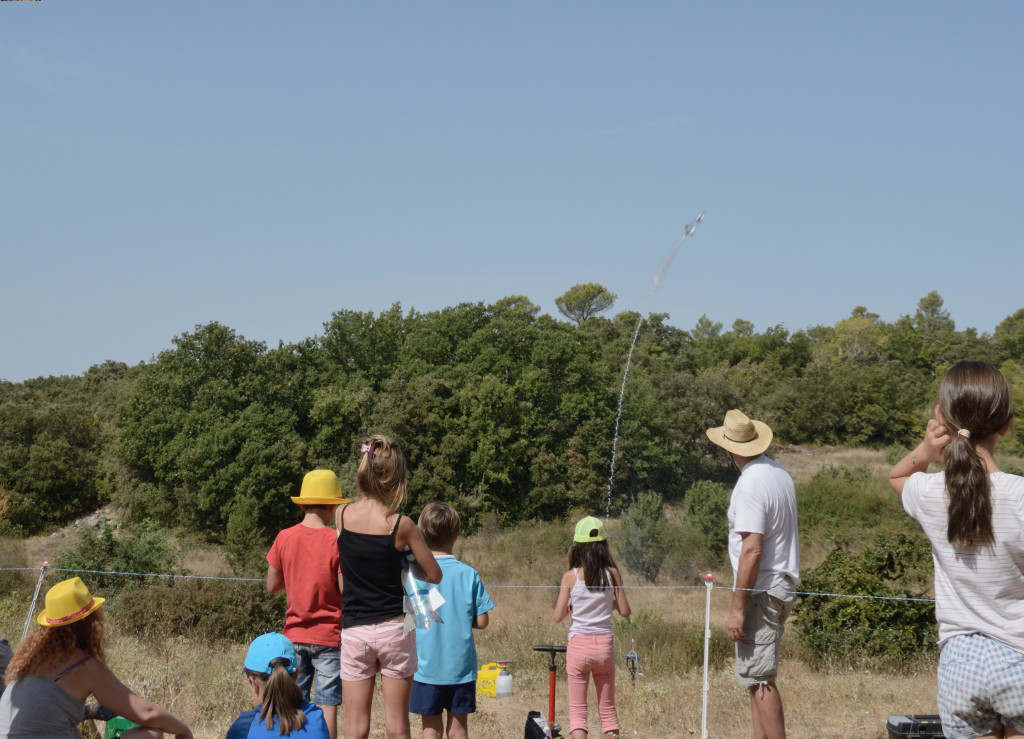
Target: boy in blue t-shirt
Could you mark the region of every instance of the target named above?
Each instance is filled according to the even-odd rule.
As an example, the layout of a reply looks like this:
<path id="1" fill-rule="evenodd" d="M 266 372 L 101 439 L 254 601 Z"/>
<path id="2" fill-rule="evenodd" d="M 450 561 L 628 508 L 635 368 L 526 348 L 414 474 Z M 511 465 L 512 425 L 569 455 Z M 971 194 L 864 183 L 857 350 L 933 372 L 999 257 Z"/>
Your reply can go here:
<path id="1" fill-rule="evenodd" d="M 452 553 L 461 525 L 458 513 L 447 503 L 433 502 L 425 506 L 418 520 L 418 527 L 444 573 L 438 589 L 445 601 L 437 611 L 444 623 L 431 623 L 429 628 L 417 627 L 416 637 L 418 665 L 414 678 L 409 711 L 421 715 L 423 739 L 442 739 L 446 732 L 449 739 L 466 739 L 468 714 L 476 711 L 476 690 L 477 658 L 472 628 L 486 628 L 494 605 L 475 569 L 457 560 Z M 448 712 L 447 725 L 443 720 L 444 711 Z"/>

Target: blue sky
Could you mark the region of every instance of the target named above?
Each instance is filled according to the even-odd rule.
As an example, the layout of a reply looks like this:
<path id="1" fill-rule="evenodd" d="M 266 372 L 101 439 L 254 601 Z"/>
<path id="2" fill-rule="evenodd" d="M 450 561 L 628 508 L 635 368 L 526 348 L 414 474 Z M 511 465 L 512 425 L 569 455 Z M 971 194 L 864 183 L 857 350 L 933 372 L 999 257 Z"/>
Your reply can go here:
<path id="1" fill-rule="evenodd" d="M 729 327 L 736 318 L 792 330 L 839 321 L 861 304 L 890 321 L 914 312 L 919 298 L 937 289 L 958 326 L 988 331 L 1022 305 L 1024 72 L 1024 4 L 1017 2 L 786 3 L 606 2 L 126 2 L 46 0 L 0 4 L 1 285 L 0 379 L 81 373 L 108 358 L 135 364 L 170 346 L 173 337 L 214 319 L 271 346 L 317 335 L 336 310 L 381 311 L 395 302 L 419 311 L 522 294 L 555 315 L 554 299 L 575 283 L 598 281 L 619 295 L 614 309 L 669 313 L 671 324 L 689 329 L 703 313 Z M 653 276 L 690 221 L 705 208 L 709 215 L 651 295 Z"/>

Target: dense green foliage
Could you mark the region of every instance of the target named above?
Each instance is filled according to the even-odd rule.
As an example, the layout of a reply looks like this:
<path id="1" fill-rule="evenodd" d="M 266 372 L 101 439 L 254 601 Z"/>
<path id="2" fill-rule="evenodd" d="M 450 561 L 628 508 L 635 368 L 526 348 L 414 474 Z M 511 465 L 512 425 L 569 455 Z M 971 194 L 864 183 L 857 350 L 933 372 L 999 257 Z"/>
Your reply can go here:
<path id="1" fill-rule="evenodd" d="M 597 314 L 606 311 L 612 307 L 617 296 L 598 284 L 594 283 L 576 284 L 554 302 L 560 313 L 578 325 Z"/>
<path id="2" fill-rule="evenodd" d="M 933 603 L 928 600 L 932 577 L 931 548 L 923 534 L 879 534 L 865 550 L 856 555 L 837 547 L 815 570 L 802 575 L 801 591 L 822 594 L 802 596 L 795 609 L 798 635 L 814 663 L 821 665 L 898 667 L 914 663 L 910 658 L 936 650 L 937 628 Z M 869 598 L 837 597 L 832 594 L 874 596 Z"/>
<path id="3" fill-rule="evenodd" d="M 610 511 L 617 515 L 644 492 L 655 492 L 668 502 L 681 502 L 694 481 L 731 479 L 730 463 L 703 436 L 733 406 L 772 424 L 780 443 L 884 446 L 913 443 L 922 430 L 936 381 L 949 363 L 964 357 L 988 359 L 1002 367 L 1024 401 L 1024 308 L 1001 322 L 992 336 L 957 330 L 936 292 L 922 298 L 915 313 L 890 324 L 860 306 L 835 326 L 819 326 L 791 334 L 780 325 L 755 334 L 752 323 L 738 318 L 727 331 L 704 315 L 689 332 L 670 326 L 665 315 L 596 317 L 609 292 L 571 290 L 564 295 L 595 311 L 566 322 L 544 315 L 524 296 L 510 296 L 491 305 L 468 303 L 425 314 L 394 307 L 379 314 L 340 310 L 324 325 L 323 335 L 271 349 L 215 322 L 182 334 L 154 362 L 133 368 L 110 361 L 76 377 L 49 377 L 18 384 L 0 381 L 0 487 L 7 509 L 0 519 L 0 531 L 18 534 L 44 532 L 111 502 L 131 521 L 148 520 L 229 544 L 237 571 L 252 569 L 245 552 L 299 517 L 288 496 L 296 494 L 304 472 L 318 466 L 336 470 L 350 495 L 360 438 L 376 431 L 396 436 L 406 451 L 410 472 L 407 511 L 416 512 L 430 499 L 446 500 L 458 508 L 469 531 L 488 521 L 500 526 L 585 512 L 604 514 L 619 386 L 635 329 L 639 338 L 625 390 Z M 1003 446 L 1020 448 L 1024 425 Z M 828 526 L 836 514 L 815 510 Z"/>
<path id="4" fill-rule="evenodd" d="M 724 483 L 705 480 L 694 483 L 686 493 L 686 519 L 698 534 L 703 544 L 711 553 L 720 558 L 727 552 L 728 540 L 728 522 L 727 517 L 731 491 Z"/>
<path id="5" fill-rule="evenodd" d="M 850 470 L 844 467 L 828 467 L 821 468 L 809 481 L 797 485 L 798 516 L 801 532 L 813 532 L 816 541 L 834 546 L 864 543 L 854 540 L 880 528 L 888 529 L 893 526 L 906 526 L 909 520 L 903 512 L 900 502 L 891 492 L 887 484 L 872 477 L 869 471 L 862 468 Z"/>
<path id="6" fill-rule="evenodd" d="M 271 595 L 260 584 L 199 580 L 149 581 L 118 596 L 108 608 L 121 631 L 140 636 L 184 636 L 201 644 L 223 640 L 244 644 L 263 633 L 283 630 L 286 597 L 283 592 Z"/>
<path id="7" fill-rule="evenodd" d="M 112 595 L 123 589 L 137 586 L 146 579 L 139 575 L 127 577 L 127 573 L 175 573 L 179 555 L 173 544 L 159 527 L 150 521 L 118 531 L 105 519 L 101 519 L 95 528 L 84 528 L 69 542 L 62 547 L 54 565 L 57 569 L 82 570 L 91 572 L 82 577 L 106 597 Z M 124 573 L 111 575 L 95 574 L 98 572 Z"/>

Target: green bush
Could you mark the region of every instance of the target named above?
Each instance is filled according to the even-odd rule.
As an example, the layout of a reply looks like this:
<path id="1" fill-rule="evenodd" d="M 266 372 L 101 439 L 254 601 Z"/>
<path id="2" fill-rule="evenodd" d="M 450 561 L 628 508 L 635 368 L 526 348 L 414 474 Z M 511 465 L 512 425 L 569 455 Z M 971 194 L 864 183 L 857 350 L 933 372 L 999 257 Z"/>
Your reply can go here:
<path id="1" fill-rule="evenodd" d="M 1024 476 L 1024 471 L 1017 465 L 1011 462 L 1004 462 L 1000 464 L 1000 470 L 1006 473 L 1020 476 Z"/>
<path id="2" fill-rule="evenodd" d="M 38 570 L 25 569 L 28 567 L 23 541 L 14 538 L 2 537 L 0 541 L 0 596 L 8 596 L 14 594 L 22 596 L 30 596 L 34 588 L 34 583 L 38 575 Z"/>
<path id="3" fill-rule="evenodd" d="M 176 579 L 151 581 L 120 594 L 110 606 L 110 613 L 119 628 L 138 636 L 171 636 L 184 635 L 199 642 L 222 639 L 244 644 L 263 633 L 283 630 L 286 604 L 284 592 L 270 595 L 262 582 L 235 582 L 219 580 Z"/>
<path id="4" fill-rule="evenodd" d="M 686 519 L 700 534 L 703 538 L 706 548 L 720 558 L 728 549 L 728 520 L 727 516 L 730 500 L 730 490 L 724 483 L 705 480 L 694 483 L 688 490 L 685 497 Z"/>
<path id="5" fill-rule="evenodd" d="M 805 483 L 796 484 L 799 527 L 804 536 L 813 536 L 816 540 L 836 544 L 848 544 L 860 532 L 870 530 L 885 522 L 899 522 L 910 521 L 902 512 L 897 498 L 865 468 L 857 468 L 851 471 L 842 466 L 825 466 Z"/>
<path id="6" fill-rule="evenodd" d="M 267 569 L 266 554 L 270 546 L 265 546 L 258 520 L 258 507 L 259 503 L 255 497 L 239 495 L 236 498 L 228 518 L 224 549 L 229 564 L 235 576 L 265 576 Z"/>
<path id="7" fill-rule="evenodd" d="M 696 530 L 687 520 L 669 525 L 666 538 L 668 542 L 660 574 L 673 582 L 686 582 L 690 584 L 701 582 L 703 574 L 730 567 L 724 540 L 712 550 L 709 546 L 710 540 Z"/>
<path id="8" fill-rule="evenodd" d="M 900 444 L 893 444 L 886 448 L 885 453 L 885 459 L 888 464 L 895 466 L 899 461 L 903 459 L 910 450 L 907 446 Z"/>
<path id="9" fill-rule="evenodd" d="M 176 569 L 180 556 L 173 543 L 162 529 L 152 522 L 144 522 L 136 526 L 122 528 L 119 532 L 103 517 L 95 528 L 80 530 L 75 537 L 61 548 L 54 565 L 56 569 L 93 571 L 80 575 L 91 589 L 104 597 L 109 597 L 126 588 L 137 585 L 147 579 L 139 575 L 117 574 L 95 574 L 104 572 L 119 573 L 139 573 L 180 574 Z"/>
<path id="10" fill-rule="evenodd" d="M 817 568 L 802 576 L 801 591 L 822 594 L 802 596 L 795 609 L 798 638 L 807 650 L 810 662 L 817 666 L 830 665 L 897 669 L 908 664 L 908 658 L 936 650 L 937 629 L 933 602 L 900 599 L 925 599 L 932 580 L 931 546 L 922 535 L 876 535 L 871 546 L 858 555 L 834 549 Z"/>
<path id="11" fill-rule="evenodd" d="M 618 553 L 628 569 L 652 582 L 656 579 L 668 551 L 667 524 L 660 494 L 649 491 L 640 494 L 623 515 L 620 521 L 620 537 L 618 543 Z"/>

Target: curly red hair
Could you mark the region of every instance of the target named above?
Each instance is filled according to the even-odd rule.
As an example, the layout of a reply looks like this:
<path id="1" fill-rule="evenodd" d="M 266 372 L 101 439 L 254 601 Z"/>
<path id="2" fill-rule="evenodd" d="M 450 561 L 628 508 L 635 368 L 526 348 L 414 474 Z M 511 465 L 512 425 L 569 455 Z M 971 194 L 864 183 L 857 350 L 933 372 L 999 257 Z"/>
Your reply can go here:
<path id="1" fill-rule="evenodd" d="M 71 624 L 55 627 L 37 626 L 16 648 L 6 671 L 5 682 L 8 684 L 29 674 L 33 674 L 48 666 L 55 666 L 68 658 L 79 648 L 100 662 L 105 664 L 103 616 L 102 610 L 97 610 L 88 616 Z"/>

